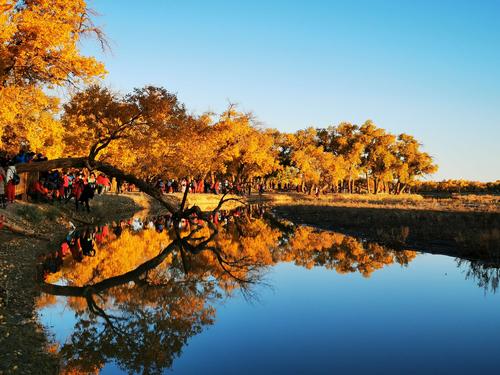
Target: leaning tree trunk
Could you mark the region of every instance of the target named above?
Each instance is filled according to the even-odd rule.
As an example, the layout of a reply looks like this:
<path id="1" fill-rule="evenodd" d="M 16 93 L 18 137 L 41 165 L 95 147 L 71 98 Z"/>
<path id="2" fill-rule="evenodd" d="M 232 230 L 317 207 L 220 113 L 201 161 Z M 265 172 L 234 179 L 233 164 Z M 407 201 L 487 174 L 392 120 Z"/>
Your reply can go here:
<path id="1" fill-rule="evenodd" d="M 107 163 L 90 160 L 84 156 L 79 158 L 64 158 L 49 160 L 49 161 L 18 164 L 16 167 L 18 173 L 40 171 L 48 171 L 53 169 L 68 168 L 88 168 L 88 169 L 101 171 L 109 177 L 114 177 L 118 180 L 125 181 L 133 184 L 143 192 L 158 200 L 160 203 L 172 213 L 175 213 L 179 210 L 173 204 L 165 200 L 160 190 L 131 174 L 129 174 Z"/>

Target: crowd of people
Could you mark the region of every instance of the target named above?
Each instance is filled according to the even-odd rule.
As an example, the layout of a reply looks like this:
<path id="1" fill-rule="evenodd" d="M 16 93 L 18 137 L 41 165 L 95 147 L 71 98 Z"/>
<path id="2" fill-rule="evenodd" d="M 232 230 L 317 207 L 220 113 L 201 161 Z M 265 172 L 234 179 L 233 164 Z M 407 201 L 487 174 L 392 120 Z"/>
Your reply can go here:
<path id="1" fill-rule="evenodd" d="M 85 169 L 71 169 L 67 170 L 57 170 L 40 172 L 37 179 L 32 180 L 28 178 L 28 185 L 25 190 L 30 199 L 35 202 L 47 202 L 62 201 L 66 203 L 72 199 L 74 200 L 76 209 L 81 205 L 88 211 L 90 211 L 89 201 L 93 198 L 95 193 L 102 194 L 111 190 L 111 180 L 105 174 L 90 172 Z M 31 152 L 24 147 L 15 155 L 9 155 L 0 152 L 0 208 L 6 208 L 7 204 L 15 202 L 16 196 L 16 187 L 21 181 L 20 176 L 17 174 L 16 165 L 24 163 L 34 163 L 49 160 L 44 154 Z"/>
<path id="2" fill-rule="evenodd" d="M 184 193 L 187 189 L 189 193 L 222 194 L 230 193 L 240 195 L 242 196 L 246 194 L 250 195 L 252 190 L 262 193 L 266 186 L 262 183 L 234 183 L 227 179 L 216 179 L 212 182 L 202 178 L 192 179 L 185 177 L 180 179 L 167 179 L 165 182 L 162 178 L 158 178 L 155 185 L 163 194 L 174 193 Z"/>
<path id="3" fill-rule="evenodd" d="M 76 211 L 78 211 L 80 203 L 89 213 L 90 209 L 89 200 L 94 198 L 95 193 L 100 194 L 111 191 L 111 181 L 107 176 L 101 173 L 97 174 L 93 172 L 89 173 L 85 170 L 72 169 L 61 171 L 57 170 L 41 173 L 38 179 L 33 182 L 29 188 L 28 194 L 34 202 L 44 202 L 63 201 L 66 203 L 74 199 Z"/>
<path id="4" fill-rule="evenodd" d="M 21 181 L 16 169 L 16 164 L 41 162 L 49 159 L 41 153 L 36 153 L 30 150 L 25 144 L 16 155 L 9 155 L 3 152 L 0 152 L 0 208 L 6 208 L 7 204 L 15 202 L 16 196 L 16 187 Z"/>

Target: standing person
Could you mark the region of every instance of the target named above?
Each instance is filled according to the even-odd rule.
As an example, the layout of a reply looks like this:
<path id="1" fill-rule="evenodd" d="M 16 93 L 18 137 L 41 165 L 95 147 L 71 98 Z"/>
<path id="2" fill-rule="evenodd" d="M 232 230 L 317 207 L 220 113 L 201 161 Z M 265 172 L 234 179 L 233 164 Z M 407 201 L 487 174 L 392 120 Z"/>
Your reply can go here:
<path id="1" fill-rule="evenodd" d="M 96 181 L 97 185 L 97 192 L 100 196 L 104 191 L 105 186 L 104 183 L 104 176 L 101 172 L 98 176 Z"/>
<path id="2" fill-rule="evenodd" d="M 7 201 L 12 204 L 15 200 L 15 190 L 16 190 L 15 186 L 19 181 L 18 182 L 19 177 L 18 177 L 16 168 L 13 161 L 10 161 L 6 173 L 6 185 Z"/>
<path id="3" fill-rule="evenodd" d="M 63 182 L 62 184 L 63 188 L 63 198 L 65 199 L 69 196 L 70 192 L 70 179 L 68 175 L 68 173 L 64 173 L 62 178 Z"/>
<path id="4" fill-rule="evenodd" d="M 79 232 L 75 232 L 73 236 L 70 239 L 68 244 L 69 244 L 70 251 L 74 260 L 78 262 L 81 262 L 83 258 L 82 253 L 79 236 L 80 238 Z"/>
<path id="5" fill-rule="evenodd" d="M 83 255 L 88 256 L 95 256 L 96 252 L 94 248 L 94 240 L 92 230 L 88 227 L 80 237 L 80 242 L 82 250 Z"/>
<path id="6" fill-rule="evenodd" d="M 89 183 L 83 185 L 83 188 L 81 194 L 79 198 L 77 201 L 77 211 L 78 209 L 78 200 L 82 203 L 82 205 L 86 208 L 87 212 L 90 212 L 89 200 L 94 198 L 94 195 L 95 189 L 93 185 Z"/>
<path id="7" fill-rule="evenodd" d="M 122 192 L 122 180 L 117 178 L 116 179 L 117 186 L 116 190 L 116 194 L 121 194 Z"/>
<path id="8" fill-rule="evenodd" d="M 115 192 L 116 194 L 117 190 L 117 179 L 113 177 L 111 181 L 111 186 L 109 191 L 111 192 Z"/>
<path id="9" fill-rule="evenodd" d="M 104 176 L 103 180 L 104 186 L 104 192 L 109 192 L 111 187 L 111 183 L 109 177 L 105 175 Z"/>
<path id="10" fill-rule="evenodd" d="M 68 201 L 72 197 L 74 197 L 75 201 L 76 212 L 77 210 L 78 212 L 78 203 L 82 194 L 83 190 L 83 179 L 80 177 L 75 177 L 72 184 L 72 194 L 68 199 Z"/>
<path id="11" fill-rule="evenodd" d="M 6 208 L 6 204 L 5 187 L 6 177 L 6 173 L 3 167 L 4 166 L 0 164 L 0 207 L 2 208 Z"/>
<path id="12" fill-rule="evenodd" d="M 91 185 L 91 186 L 94 190 L 96 187 L 96 177 L 95 173 L 92 172 L 88 178 L 87 179 L 87 184 Z"/>

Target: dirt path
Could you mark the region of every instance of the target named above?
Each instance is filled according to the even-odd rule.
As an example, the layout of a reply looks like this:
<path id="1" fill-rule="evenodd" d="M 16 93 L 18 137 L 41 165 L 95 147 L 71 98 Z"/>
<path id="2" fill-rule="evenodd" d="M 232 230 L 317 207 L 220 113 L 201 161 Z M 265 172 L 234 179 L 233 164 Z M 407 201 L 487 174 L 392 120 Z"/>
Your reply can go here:
<path id="1" fill-rule="evenodd" d="M 0 372 L 7 374 L 13 373 L 26 374 L 52 374 L 57 373 L 57 359 L 46 350 L 46 335 L 38 322 L 34 303 L 37 295 L 33 278 L 34 274 L 36 255 L 46 250 L 46 241 L 35 240 L 2 233 L 0 252 L 1 293 L 0 302 Z"/>

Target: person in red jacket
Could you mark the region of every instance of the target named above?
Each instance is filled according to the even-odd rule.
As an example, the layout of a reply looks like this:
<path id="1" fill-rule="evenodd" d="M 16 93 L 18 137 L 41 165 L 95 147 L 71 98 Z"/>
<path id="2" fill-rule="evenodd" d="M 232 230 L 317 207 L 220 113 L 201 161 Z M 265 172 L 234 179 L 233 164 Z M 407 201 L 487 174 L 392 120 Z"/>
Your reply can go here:
<path id="1" fill-rule="evenodd" d="M 67 198 L 70 194 L 70 179 L 68 175 L 68 173 L 64 173 L 63 178 L 63 184 L 62 184 L 64 191 L 64 198 Z"/>
<path id="2" fill-rule="evenodd" d="M 32 199 L 36 202 L 43 201 L 48 201 L 48 193 L 49 193 L 48 189 L 44 187 L 43 182 L 39 180 L 38 180 L 33 183 L 33 184 L 30 190 L 29 194 Z"/>
<path id="3" fill-rule="evenodd" d="M 11 161 L 7 169 L 6 174 L 6 185 L 7 199 L 9 203 L 13 203 L 15 200 L 16 193 L 16 189 L 15 176 L 17 176 L 17 173 L 16 168 L 14 162 Z"/>
<path id="4" fill-rule="evenodd" d="M 76 210 L 78 210 L 78 203 L 80 198 L 83 191 L 83 189 L 84 183 L 81 175 L 77 177 L 76 176 L 72 183 L 72 188 L 70 196 L 66 199 L 66 204 L 71 198 L 75 198 L 75 202 Z"/>
<path id="5" fill-rule="evenodd" d="M 104 191 L 105 189 L 105 177 L 102 173 L 100 174 L 99 174 L 96 181 L 97 187 L 97 191 L 100 196 Z"/>

